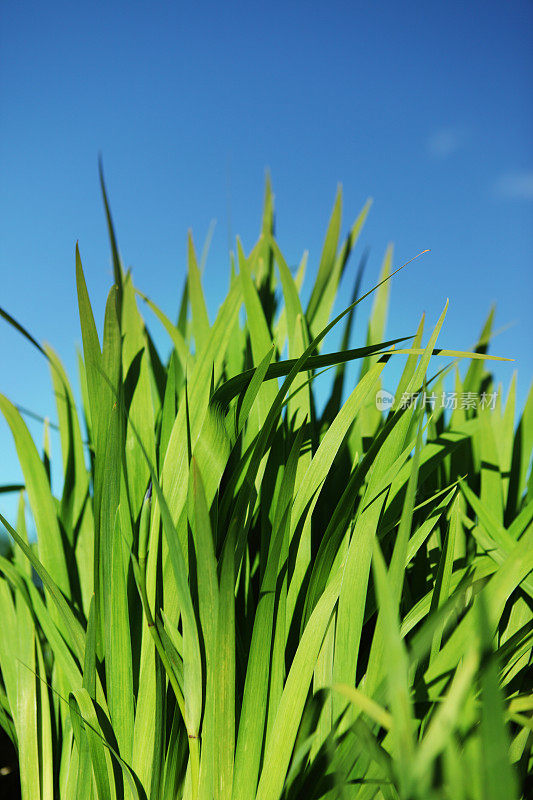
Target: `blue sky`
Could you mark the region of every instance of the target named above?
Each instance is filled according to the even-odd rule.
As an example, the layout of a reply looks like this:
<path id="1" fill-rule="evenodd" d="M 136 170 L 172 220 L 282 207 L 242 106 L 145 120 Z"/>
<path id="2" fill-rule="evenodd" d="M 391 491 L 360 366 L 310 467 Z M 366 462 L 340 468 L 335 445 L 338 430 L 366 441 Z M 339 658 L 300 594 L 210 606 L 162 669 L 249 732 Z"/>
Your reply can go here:
<path id="1" fill-rule="evenodd" d="M 492 352 L 516 358 L 520 402 L 525 400 L 532 372 L 533 140 L 533 4 L 529 2 L 337 2 L 106 2 L 21 2 L 3 5 L 0 35 L 0 305 L 58 351 L 72 376 L 75 372 L 75 345 L 80 339 L 75 290 L 74 249 L 77 239 L 99 326 L 111 278 L 110 258 L 97 174 L 97 155 L 101 151 L 122 257 L 133 268 L 135 283 L 169 313 L 175 314 L 184 274 L 187 229 L 191 227 L 200 250 L 212 218 L 218 221 L 204 279 L 212 317 L 228 285 L 228 236 L 239 234 L 249 249 L 259 230 L 265 168 L 270 167 L 275 192 L 278 240 L 290 264 L 298 262 L 304 249 L 310 250 L 309 273 L 313 275 L 338 182 L 344 185 L 344 232 L 369 196 L 375 200 L 359 246 L 370 246 L 365 288 L 374 284 L 387 243 L 394 242 L 396 265 L 428 247 L 432 250 L 393 280 L 388 331 L 391 337 L 414 333 L 422 310 L 433 325 L 448 296 L 451 304 L 440 343 L 450 348 L 471 348 L 492 302 L 497 302 L 496 327 L 513 324 L 495 340 Z M 1 391 L 16 403 L 56 419 L 46 362 L 22 338 L 0 320 Z M 0 485 L 21 478 L 7 425 L 0 420 Z M 513 367 L 502 364 L 495 373 L 507 386 Z M 12 513 L 12 499 L 0 494 L 0 509 Z M 344 290 L 348 300 L 356 256 Z M 41 441 L 42 427 L 31 424 L 32 433 Z"/>

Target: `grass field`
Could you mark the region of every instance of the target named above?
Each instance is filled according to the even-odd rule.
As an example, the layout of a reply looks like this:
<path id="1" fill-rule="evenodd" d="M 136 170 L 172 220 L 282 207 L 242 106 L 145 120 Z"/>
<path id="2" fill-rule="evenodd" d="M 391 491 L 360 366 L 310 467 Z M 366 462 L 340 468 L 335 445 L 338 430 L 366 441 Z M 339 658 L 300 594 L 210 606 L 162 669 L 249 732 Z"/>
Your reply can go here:
<path id="1" fill-rule="evenodd" d="M 306 257 L 295 271 L 288 267 L 273 235 L 273 197 L 267 181 L 261 235 L 248 255 L 237 241 L 229 289 L 214 321 L 209 319 L 194 244 L 189 238 L 188 273 L 175 322 L 167 318 L 122 268 L 105 194 L 114 268 L 102 336 L 97 332 L 78 251 L 76 272 L 83 350 L 78 363 L 83 408 L 77 408 L 68 376 L 52 348 L 36 342 L 26 328 L 2 312 L 48 360 L 57 406 L 63 477 L 59 497 L 51 493 L 49 448 L 39 451 L 18 409 L 2 394 L 0 408 L 12 432 L 24 479 L 16 525 L 0 517 L 14 547 L 0 562 L 0 724 L 16 746 L 23 798 L 194 800 L 371 800 L 514 800 L 532 792 L 533 491 L 530 462 L 533 439 L 533 394 L 517 416 L 514 378 L 504 393 L 490 375 L 491 313 L 473 354 L 443 350 L 446 308 L 425 334 L 425 319 L 413 320 L 411 339 L 385 339 L 392 260 L 389 250 L 374 290 L 361 298 L 357 278 L 352 305 L 332 320 L 339 284 L 368 212 L 368 205 L 341 242 L 341 196 L 337 195 L 309 302 L 301 306 Z M 162 359 L 145 324 L 144 312 L 165 330 L 173 347 L 169 360 Z M 404 369 L 393 397 L 383 391 L 382 375 L 390 359 L 400 359 Z M 366 347 L 350 349 L 352 327 L 365 318 Z M 340 350 L 327 352 L 322 342 L 333 327 L 342 334 Z M 326 398 L 317 395 L 315 378 L 326 369 L 331 379 Z M 27 539 L 26 512 L 30 510 L 38 537 Z M 348 379 L 347 362 L 355 362 L 358 380 Z"/>

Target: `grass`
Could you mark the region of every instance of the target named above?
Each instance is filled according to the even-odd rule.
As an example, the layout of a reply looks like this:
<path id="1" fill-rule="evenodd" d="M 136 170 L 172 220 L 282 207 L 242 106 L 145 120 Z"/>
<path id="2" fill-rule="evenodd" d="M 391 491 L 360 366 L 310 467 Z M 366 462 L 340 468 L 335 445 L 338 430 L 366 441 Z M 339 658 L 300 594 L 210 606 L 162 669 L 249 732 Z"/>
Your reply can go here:
<path id="1" fill-rule="evenodd" d="M 393 252 L 388 251 L 373 295 L 366 347 L 349 350 L 361 279 L 357 277 L 352 306 L 331 321 L 339 284 L 368 212 L 368 204 L 341 244 L 341 194 L 337 195 L 310 301 L 301 306 L 305 257 L 293 276 L 273 236 L 273 196 L 267 181 L 261 236 L 247 256 L 238 241 L 228 293 L 214 321 L 209 320 L 193 240 L 189 239 L 188 274 L 175 324 L 135 286 L 121 264 L 104 188 L 114 267 L 102 338 L 96 329 L 78 250 L 76 272 L 83 347 L 78 369 L 84 408 L 77 409 L 69 380 L 53 348 L 39 344 L 23 326 L 1 311 L 48 360 L 57 404 L 63 480 L 59 497 L 51 493 L 49 448 L 40 454 L 18 409 L 2 395 L 0 408 L 12 432 L 24 478 L 16 525 L 1 517 L 14 547 L 0 562 L 0 724 L 16 746 L 23 798 L 242 800 L 306 799 L 513 800 L 531 792 L 533 584 L 532 393 L 515 429 L 515 379 L 505 399 L 487 369 L 492 313 L 472 354 L 437 349 L 447 307 L 424 343 L 424 317 L 410 340 L 384 340 Z M 383 412 L 375 406 L 385 365 L 403 355 L 404 368 L 392 405 Z M 154 312 L 173 345 L 168 361 L 161 359 L 139 308 Z M 457 406 L 448 412 L 439 403 L 448 373 L 454 373 Z M 333 378 L 320 413 L 315 378 L 327 368 Z M 339 352 L 324 352 L 323 341 L 333 326 L 340 326 L 343 341 Z M 29 505 L 38 541 L 29 541 L 24 520 Z M 358 379 L 347 387 L 347 361 L 358 364 Z M 463 378 L 456 365 L 462 360 L 469 364 Z M 417 403 L 401 402 L 419 392 Z"/>

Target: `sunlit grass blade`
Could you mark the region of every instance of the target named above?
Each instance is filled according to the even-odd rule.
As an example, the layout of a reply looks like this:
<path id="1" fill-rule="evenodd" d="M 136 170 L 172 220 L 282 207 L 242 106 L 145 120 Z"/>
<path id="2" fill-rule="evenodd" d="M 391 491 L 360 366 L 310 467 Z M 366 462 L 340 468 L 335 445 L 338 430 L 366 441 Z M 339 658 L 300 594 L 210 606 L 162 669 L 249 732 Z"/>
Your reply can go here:
<path id="1" fill-rule="evenodd" d="M 492 628 L 487 618 L 486 608 L 483 601 L 478 604 L 480 630 L 484 663 L 481 672 L 481 764 L 483 793 L 486 800 L 495 800 L 504 797 L 514 800 L 517 796 L 516 778 L 509 761 L 509 740 L 504 719 L 504 703 L 499 683 L 498 664 L 491 650 Z"/>
<path id="2" fill-rule="evenodd" d="M 375 541 L 372 561 L 380 609 L 383 613 L 383 622 L 388 644 L 387 662 L 388 695 L 392 718 L 391 734 L 396 752 L 400 787 L 408 796 L 412 783 L 412 763 L 414 755 L 414 721 L 409 682 L 407 653 L 401 638 L 398 622 L 397 608 L 390 584 L 384 560 L 378 542 Z"/>
<path id="3" fill-rule="evenodd" d="M 196 255 L 192 238 L 192 234 L 189 230 L 188 241 L 188 294 L 192 312 L 192 330 L 195 341 L 197 353 L 202 351 L 206 344 L 209 336 L 210 326 L 208 315 L 201 283 L 201 277 L 197 262 Z"/>
<path id="4" fill-rule="evenodd" d="M 0 408 L 12 432 L 25 480 L 25 484 L 39 537 L 39 551 L 41 560 L 48 572 L 54 575 L 55 585 L 68 596 L 70 587 L 64 550 L 62 544 L 56 509 L 45 470 L 30 434 L 20 414 L 8 399 L 0 394 Z"/>
<path id="5" fill-rule="evenodd" d="M 264 758 L 264 763 L 257 791 L 256 800 L 273 800 L 279 797 L 295 740 L 299 722 L 322 641 L 332 612 L 337 600 L 342 578 L 342 570 L 331 582 L 320 599 L 311 616 L 302 637 L 291 666 L 279 705 L 274 725 L 274 732 Z"/>
<path id="6" fill-rule="evenodd" d="M 306 312 L 308 323 L 312 327 L 320 307 L 320 302 L 324 295 L 328 283 L 332 278 L 333 266 L 337 251 L 342 212 L 342 189 L 338 185 L 334 206 L 331 215 L 323 247 L 316 279 Z M 316 329 L 318 333 L 325 326 L 327 320 L 321 319 L 317 324 Z"/>

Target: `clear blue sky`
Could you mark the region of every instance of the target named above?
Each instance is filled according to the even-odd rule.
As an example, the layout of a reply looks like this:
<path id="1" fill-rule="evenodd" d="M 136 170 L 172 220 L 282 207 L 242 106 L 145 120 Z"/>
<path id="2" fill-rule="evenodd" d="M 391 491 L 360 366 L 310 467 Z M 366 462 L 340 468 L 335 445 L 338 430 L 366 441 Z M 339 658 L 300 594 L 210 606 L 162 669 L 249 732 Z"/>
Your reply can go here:
<path id="1" fill-rule="evenodd" d="M 427 247 L 432 250 L 393 280 L 388 334 L 412 334 L 424 309 L 433 325 L 448 296 L 451 306 L 440 344 L 465 350 L 472 346 L 492 301 L 497 303 L 496 327 L 515 323 L 495 340 L 492 352 L 517 358 L 520 402 L 524 402 L 532 372 L 533 140 L 533 4 L 525 0 L 455 2 L 252 2 L 31 2 L 3 3 L 0 30 L 0 304 L 42 339 L 56 347 L 72 375 L 75 371 L 75 345 L 80 339 L 75 290 L 74 249 L 77 239 L 99 325 L 111 279 L 109 251 L 97 176 L 97 154 L 102 152 L 121 253 L 138 286 L 174 315 L 183 279 L 187 228 L 192 227 L 199 250 L 213 218 L 218 222 L 204 278 L 212 316 L 228 284 L 228 229 L 251 248 L 259 228 L 265 167 L 271 170 L 276 199 L 278 240 L 290 263 L 296 263 L 306 247 L 310 250 L 309 272 L 314 272 L 338 181 L 344 185 L 344 232 L 369 195 L 375 200 L 361 243 L 372 248 L 364 285 L 374 284 L 387 242 L 394 241 L 396 265 Z M 56 419 L 46 363 L 22 338 L 0 320 L 0 390 L 15 402 Z M 7 425 L 0 420 L 0 485 L 20 478 Z M 507 385 L 513 367 L 500 366 L 496 374 Z M 0 509 L 12 512 L 12 500 L 0 494 Z M 40 442 L 43 429 L 32 423 L 31 429 Z"/>

